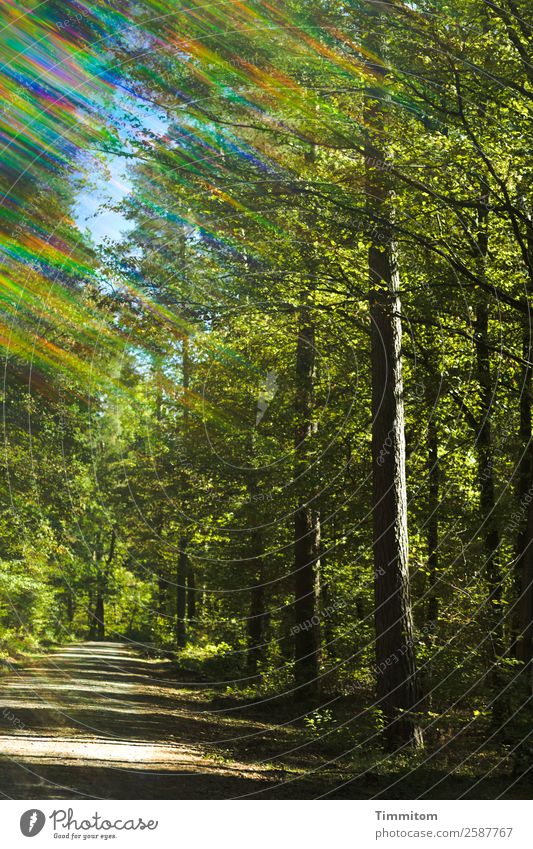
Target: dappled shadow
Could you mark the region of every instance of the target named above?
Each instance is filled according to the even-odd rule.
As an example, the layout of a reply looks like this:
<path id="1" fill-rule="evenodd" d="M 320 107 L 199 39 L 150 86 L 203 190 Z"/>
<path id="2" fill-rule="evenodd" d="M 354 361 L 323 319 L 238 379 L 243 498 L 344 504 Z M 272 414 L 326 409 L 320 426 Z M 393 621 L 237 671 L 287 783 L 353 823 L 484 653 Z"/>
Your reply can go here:
<path id="1" fill-rule="evenodd" d="M 208 759 L 201 743 L 243 734 L 242 723 L 210 715 L 205 705 L 197 704 L 177 682 L 164 677 L 161 662 L 142 658 L 126 645 L 111 643 L 85 643 L 61 649 L 4 678 L 0 692 L 0 792 L 11 798 L 73 798 L 229 798 L 268 788 L 280 779 L 275 773 L 269 774 L 259 766 Z M 262 731 L 261 724 L 245 723 L 245 734 Z"/>
<path id="2" fill-rule="evenodd" d="M 364 765 L 336 761 L 333 737 L 314 741 L 295 724 L 293 708 L 283 714 L 283 708 L 219 696 L 208 683 L 179 680 L 175 665 L 170 661 L 144 657 L 124 643 L 82 643 L 57 650 L 4 677 L 0 689 L 0 793 L 3 797 L 26 799 L 113 798 L 118 799 L 207 799 L 252 798 L 311 799 L 325 795 L 334 799 L 411 799 L 423 795 L 427 798 L 495 798 L 512 786 L 509 798 L 530 798 L 530 778 L 515 783 L 512 776 L 488 772 L 487 776 L 458 775 L 448 766 L 421 764 L 418 768 L 404 767 L 405 774 L 393 767 L 381 773 L 372 767 L 373 755 L 365 752 Z M 358 712 L 351 704 L 345 719 Z"/>
<path id="3" fill-rule="evenodd" d="M 9 764 L 2 776 L 2 784 L 16 789 L 13 793 L 4 794 L 7 798 L 42 799 L 78 799 L 234 799 L 247 796 L 266 799 L 279 798 L 306 799 L 312 798 L 312 792 L 304 786 L 279 784 L 273 780 L 267 782 L 259 778 L 255 780 L 239 775 L 220 774 L 215 768 L 209 771 L 198 769 L 188 772 L 162 773 L 144 768 L 133 771 L 114 769 L 108 766 L 95 767 L 87 763 L 76 765 L 59 763 L 39 766 L 37 770 L 21 763 L 20 765 Z M 18 792 L 23 787 L 23 793 Z"/>

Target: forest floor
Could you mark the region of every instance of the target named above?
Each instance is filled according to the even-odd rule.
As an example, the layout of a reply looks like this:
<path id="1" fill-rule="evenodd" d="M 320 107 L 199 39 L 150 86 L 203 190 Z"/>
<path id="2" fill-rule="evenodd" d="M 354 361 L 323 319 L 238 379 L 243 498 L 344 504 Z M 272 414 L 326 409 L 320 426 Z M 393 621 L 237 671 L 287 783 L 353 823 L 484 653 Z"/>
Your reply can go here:
<path id="1" fill-rule="evenodd" d="M 171 660 L 147 657 L 124 643 L 86 642 L 65 646 L 28 661 L 5 675 L 0 683 L 0 793 L 4 798 L 29 799 L 108 798 L 112 799 L 301 798 L 439 798 L 494 798 L 509 791 L 509 798 L 531 798 L 531 787 L 515 781 L 503 770 L 491 771 L 491 760 L 470 762 L 469 770 L 455 770 L 448 759 L 431 763 L 384 759 L 385 767 L 360 768 L 343 746 L 341 753 L 335 750 L 334 739 L 314 739 L 307 725 L 293 718 L 296 712 L 285 703 L 259 703 L 224 697 L 208 681 L 178 668 Z"/>

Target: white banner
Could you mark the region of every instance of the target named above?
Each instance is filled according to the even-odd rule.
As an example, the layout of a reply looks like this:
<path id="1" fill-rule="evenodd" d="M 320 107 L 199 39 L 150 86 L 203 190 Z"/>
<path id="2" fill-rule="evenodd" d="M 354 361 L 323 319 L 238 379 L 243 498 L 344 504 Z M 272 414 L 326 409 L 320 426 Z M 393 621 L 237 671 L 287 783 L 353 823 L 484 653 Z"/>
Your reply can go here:
<path id="1" fill-rule="evenodd" d="M 190 849 L 297 849 L 321 846 L 325 849 L 366 849 L 372 847 L 408 847 L 412 849 L 436 849 L 440 847 L 463 846 L 467 849 L 482 847 L 518 847 L 524 849 L 532 846 L 531 803 L 527 801 L 329 801 L 130 801 L 54 801 L 3 801 L 2 806 L 2 846 L 8 849 L 22 846 L 35 848 L 66 845 L 133 847 L 186 847 Z"/>

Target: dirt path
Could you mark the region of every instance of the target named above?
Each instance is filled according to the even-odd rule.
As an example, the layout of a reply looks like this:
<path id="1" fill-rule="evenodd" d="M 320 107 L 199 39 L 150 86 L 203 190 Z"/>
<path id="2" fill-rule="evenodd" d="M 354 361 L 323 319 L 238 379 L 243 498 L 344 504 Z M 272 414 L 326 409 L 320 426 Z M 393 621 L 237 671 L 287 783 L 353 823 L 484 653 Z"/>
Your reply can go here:
<path id="1" fill-rule="evenodd" d="M 253 794 L 251 798 L 296 797 L 310 798 L 310 787 L 297 791 L 289 773 L 270 765 L 237 762 L 220 757 L 205 756 L 216 742 L 250 736 L 251 745 L 269 730 L 260 722 L 213 711 L 199 686 L 173 681 L 169 662 L 144 658 L 124 643 L 83 643 L 61 648 L 0 679 L 0 792 L 4 797 L 29 799 L 64 798 L 232 798 Z M 285 744 L 290 747 L 290 730 Z"/>
<path id="2" fill-rule="evenodd" d="M 531 798 L 531 782 L 517 783 L 507 769 L 494 774 L 490 764 L 499 764 L 500 751 L 481 752 L 478 761 L 469 766 L 467 749 L 450 750 L 435 764 L 429 751 L 427 766 L 423 761 L 418 772 L 402 761 L 380 771 L 372 763 L 384 761 L 380 750 L 371 753 L 364 741 L 372 731 L 358 723 L 360 762 L 338 763 L 328 735 L 318 741 L 307 731 L 296 706 L 276 699 L 260 703 L 228 695 L 193 672 L 178 669 L 171 661 L 147 658 L 125 643 L 83 643 L 62 647 L 0 677 L 0 798 L 31 799 L 212 799 L 253 798 L 314 799 L 327 793 L 329 798 L 426 798 L 429 788 L 431 798 L 455 798 L 467 796 L 474 787 L 472 798 L 495 798 L 513 788 L 509 798 Z M 362 715 L 359 706 L 347 705 L 345 719 Z M 358 738 L 347 737 L 340 749 L 351 751 Z"/>

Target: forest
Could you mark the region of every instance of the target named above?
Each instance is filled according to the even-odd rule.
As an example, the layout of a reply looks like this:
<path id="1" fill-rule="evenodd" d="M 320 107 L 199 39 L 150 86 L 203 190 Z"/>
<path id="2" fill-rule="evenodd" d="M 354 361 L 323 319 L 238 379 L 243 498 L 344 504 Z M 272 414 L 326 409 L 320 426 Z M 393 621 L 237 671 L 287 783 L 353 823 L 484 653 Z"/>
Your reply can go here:
<path id="1" fill-rule="evenodd" d="M 529 798 L 531 790 L 533 708 L 533 168 L 530 131 L 533 114 L 533 24 L 528 0 L 164 0 L 2 0 L 0 268 L 3 444 L 0 513 L 0 791 L 2 796 L 164 798 Z M 116 756 L 111 742 L 121 739 L 142 754 Z M 95 739 L 110 747 L 108 758 L 86 755 Z M 175 773 L 185 745 L 191 750 L 189 772 Z M 65 750 L 65 727 L 81 752 Z M 157 748 L 159 772 L 148 766 Z"/>

